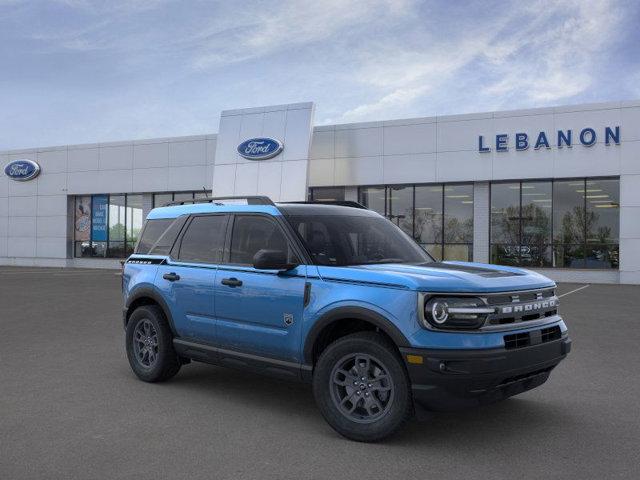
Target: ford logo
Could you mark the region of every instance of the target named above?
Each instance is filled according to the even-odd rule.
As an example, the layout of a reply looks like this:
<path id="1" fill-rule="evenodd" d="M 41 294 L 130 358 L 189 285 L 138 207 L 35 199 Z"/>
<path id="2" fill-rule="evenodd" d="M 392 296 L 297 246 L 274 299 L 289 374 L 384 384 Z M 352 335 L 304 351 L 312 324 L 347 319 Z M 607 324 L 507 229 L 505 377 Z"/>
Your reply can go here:
<path id="1" fill-rule="evenodd" d="M 250 160 L 264 160 L 277 156 L 283 149 L 283 144 L 278 140 L 270 138 L 255 138 L 244 141 L 237 148 L 238 153 L 243 157 Z"/>
<path id="2" fill-rule="evenodd" d="M 6 165 L 4 171 L 7 176 L 13 180 L 20 181 L 27 181 L 37 177 L 41 170 L 39 164 L 31 160 L 25 159 L 13 161 Z"/>

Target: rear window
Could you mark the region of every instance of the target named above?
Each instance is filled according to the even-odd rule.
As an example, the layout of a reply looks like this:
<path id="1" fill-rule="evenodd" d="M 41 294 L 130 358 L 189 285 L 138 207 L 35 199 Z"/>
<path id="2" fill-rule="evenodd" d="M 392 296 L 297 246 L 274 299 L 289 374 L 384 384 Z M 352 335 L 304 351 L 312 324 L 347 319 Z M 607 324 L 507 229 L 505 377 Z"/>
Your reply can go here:
<path id="1" fill-rule="evenodd" d="M 143 254 L 147 254 L 160 237 L 174 221 L 174 219 L 154 219 L 147 221 L 144 229 L 136 249 L 136 253 Z"/>
<path id="2" fill-rule="evenodd" d="M 143 254 L 168 255 L 188 216 L 184 215 L 174 219 L 155 219 L 147 221 L 139 243 L 135 253 Z"/>
<path id="3" fill-rule="evenodd" d="M 207 215 L 203 216 L 195 216 L 189 224 L 181 240 L 178 256 L 179 261 L 213 264 L 221 261 L 225 241 L 226 227 L 228 218 L 226 215 Z"/>

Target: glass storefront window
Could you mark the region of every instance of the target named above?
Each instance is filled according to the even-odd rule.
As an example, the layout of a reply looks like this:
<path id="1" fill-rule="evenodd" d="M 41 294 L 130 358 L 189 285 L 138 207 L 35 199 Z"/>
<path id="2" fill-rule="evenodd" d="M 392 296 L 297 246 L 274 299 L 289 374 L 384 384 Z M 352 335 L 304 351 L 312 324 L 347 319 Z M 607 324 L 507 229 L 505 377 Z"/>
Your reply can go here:
<path id="1" fill-rule="evenodd" d="M 472 257 L 473 229 L 473 185 L 445 185 L 444 188 L 444 253 L 443 258 L 448 260 L 471 261 Z"/>
<path id="2" fill-rule="evenodd" d="M 521 232 L 520 249 L 521 253 L 520 260 L 521 265 L 535 267 L 546 267 L 551 266 L 552 216 L 552 181 L 543 182 L 522 182 L 521 187 Z"/>
<path id="3" fill-rule="evenodd" d="M 180 201 L 193 200 L 194 198 L 194 192 L 175 192 L 174 195 L 173 201 Z"/>
<path id="4" fill-rule="evenodd" d="M 580 244 L 584 243 L 585 226 L 584 222 L 585 218 L 585 203 L 584 194 L 585 184 L 584 180 L 571 180 L 569 181 L 555 181 L 553 187 L 553 221 L 554 243 L 559 244 Z"/>
<path id="5" fill-rule="evenodd" d="M 143 202 L 142 195 L 138 194 L 136 195 L 127 195 L 126 200 L 126 235 L 127 239 L 126 252 L 128 256 L 133 252 L 134 248 L 138 241 L 143 225 Z"/>
<path id="6" fill-rule="evenodd" d="M 491 243 L 515 246 L 519 245 L 520 227 L 520 183 L 497 183 L 491 185 Z"/>
<path id="7" fill-rule="evenodd" d="M 619 234 L 619 179 L 576 179 L 556 181 L 531 181 L 508 183 L 495 183 L 491 185 L 491 261 L 495 263 L 534 267 L 589 268 L 599 269 L 618 268 Z"/>
<path id="8" fill-rule="evenodd" d="M 365 187 L 359 189 L 359 200 L 363 205 L 384 215 L 410 235 L 437 260 L 453 260 L 472 261 L 473 239 L 473 184 L 437 184 L 435 185 L 413 185 L 381 187 Z"/>
<path id="9" fill-rule="evenodd" d="M 414 186 L 399 186 L 397 187 L 388 187 L 387 198 L 387 217 L 395 224 L 401 228 L 404 232 L 413 237 L 413 196 Z"/>
<path id="10" fill-rule="evenodd" d="M 310 200 L 315 201 L 345 201 L 345 191 L 344 187 L 316 187 L 311 189 L 310 190 Z"/>
<path id="11" fill-rule="evenodd" d="M 108 234 L 108 251 L 107 256 L 112 257 L 125 257 L 125 224 L 126 220 L 125 195 L 110 195 L 109 201 L 108 224 L 109 229 Z"/>
<path id="12" fill-rule="evenodd" d="M 366 207 L 382 215 L 386 215 L 385 206 L 386 206 L 385 199 L 385 187 L 366 187 L 359 190 L 359 202 Z"/>
<path id="13" fill-rule="evenodd" d="M 443 185 L 432 185 L 428 186 L 415 186 L 415 198 L 414 215 L 415 219 L 414 232 L 414 237 L 435 259 L 439 261 L 443 259 L 443 250 L 442 246 L 443 238 Z"/>
<path id="14" fill-rule="evenodd" d="M 100 194 L 96 195 L 75 197 L 74 232 L 74 257 L 98 257 L 123 258 L 132 253 L 143 226 L 143 196 L 139 194 L 123 194 L 115 195 Z"/>
<path id="15" fill-rule="evenodd" d="M 165 205 L 173 201 L 173 194 L 171 193 L 160 193 L 158 194 L 154 194 L 153 197 L 153 207 L 160 207 Z"/>
<path id="16" fill-rule="evenodd" d="M 211 192 L 201 190 L 199 191 L 173 192 L 157 193 L 153 194 L 153 208 L 160 207 L 164 206 L 172 202 L 177 201 L 186 201 L 196 199 L 201 199 L 211 197 Z"/>

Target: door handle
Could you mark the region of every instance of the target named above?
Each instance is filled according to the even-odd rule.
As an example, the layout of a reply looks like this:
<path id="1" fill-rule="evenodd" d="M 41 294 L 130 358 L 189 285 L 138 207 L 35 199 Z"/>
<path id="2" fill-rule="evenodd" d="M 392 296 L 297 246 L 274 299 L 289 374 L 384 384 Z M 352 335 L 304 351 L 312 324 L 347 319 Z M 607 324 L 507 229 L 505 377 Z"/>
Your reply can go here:
<path id="1" fill-rule="evenodd" d="M 233 278 L 226 278 L 221 281 L 222 284 L 228 286 L 233 287 L 242 286 L 243 282 L 242 281 L 232 277 Z"/>
<path id="2" fill-rule="evenodd" d="M 169 272 L 171 273 L 165 273 L 163 276 L 163 278 L 171 282 L 176 281 L 180 279 L 180 276 L 174 272 Z"/>

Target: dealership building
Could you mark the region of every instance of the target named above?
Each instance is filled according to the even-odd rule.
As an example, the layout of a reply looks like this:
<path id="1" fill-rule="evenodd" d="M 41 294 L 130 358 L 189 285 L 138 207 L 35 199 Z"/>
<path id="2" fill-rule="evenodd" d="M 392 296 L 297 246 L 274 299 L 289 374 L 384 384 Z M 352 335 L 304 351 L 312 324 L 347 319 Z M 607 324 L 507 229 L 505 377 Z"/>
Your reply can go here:
<path id="1" fill-rule="evenodd" d="M 354 200 L 386 216 L 438 259 L 497 263 L 535 269 L 558 281 L 640 284 L 640 100 L 609 103 L 315 126 L 313 102 L 222 111 L 217 134 L 37 148 L 0 152 L 0 265 L 115 268 L 133 250 L 148 210 L 165 203 L 214 196 L 267 195 L 275 201 L 326 200 Z"/>

